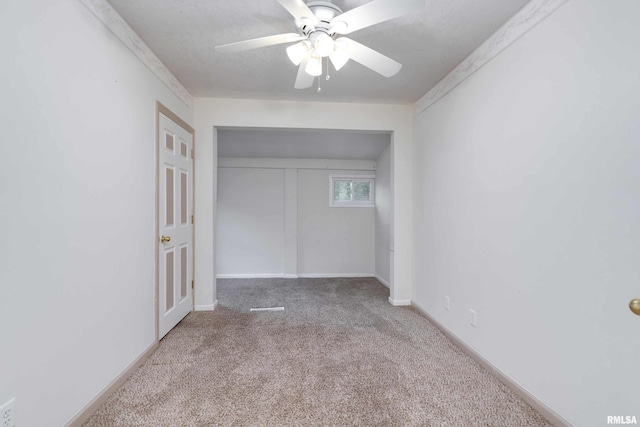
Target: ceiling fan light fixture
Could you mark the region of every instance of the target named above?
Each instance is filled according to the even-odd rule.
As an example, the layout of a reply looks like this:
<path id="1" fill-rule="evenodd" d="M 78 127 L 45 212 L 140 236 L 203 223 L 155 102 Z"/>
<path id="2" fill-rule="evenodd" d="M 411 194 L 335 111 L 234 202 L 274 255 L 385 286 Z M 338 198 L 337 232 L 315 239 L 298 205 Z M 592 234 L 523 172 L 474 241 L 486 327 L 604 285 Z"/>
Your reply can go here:
<path id="1" fill-rule="evenodd" d="M 313 55 L 309 57 L 305 70 L 306 73 L 312 76 L 320 76 L 322 73 L 322 58 L 317 56 Z"/>
<path id="2" fill-rule="evenodd" d="M 333 39 L 327 34 L 323 32 L 319 32 L 313 43 L 314 43 L 314 55 L 320 57 L 327 57 L 333 52 L 335 47 Z"/>
<path id="3" fill-rule="evenodd" d="M 305 40 L 290 46 L 286 50 L 287 54 L 292 63 L 297 66 L 306 58 L 310 50 L 310 43 Z"/>

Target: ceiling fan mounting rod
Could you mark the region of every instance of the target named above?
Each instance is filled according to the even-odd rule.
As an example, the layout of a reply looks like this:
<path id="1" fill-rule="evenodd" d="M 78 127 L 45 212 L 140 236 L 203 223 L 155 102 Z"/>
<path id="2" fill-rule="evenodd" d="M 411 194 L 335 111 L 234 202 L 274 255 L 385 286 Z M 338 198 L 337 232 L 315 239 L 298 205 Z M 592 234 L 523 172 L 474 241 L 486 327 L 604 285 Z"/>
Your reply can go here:
<path id="1" fill-rule="evenodd" d="M 339 15 L 343 13 L 341 9 L 329 1 L 318 0 L 307 3 L 308 8 L 310 9 L 319 20 L 324 21 L 330 22 L 334 17 Z"/>

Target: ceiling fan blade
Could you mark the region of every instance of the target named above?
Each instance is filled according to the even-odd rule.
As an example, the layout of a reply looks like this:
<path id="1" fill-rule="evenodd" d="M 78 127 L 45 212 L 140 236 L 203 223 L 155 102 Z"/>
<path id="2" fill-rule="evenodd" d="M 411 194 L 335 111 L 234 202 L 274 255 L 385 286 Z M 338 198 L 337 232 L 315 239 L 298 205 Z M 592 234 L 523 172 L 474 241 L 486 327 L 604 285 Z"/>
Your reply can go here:
<path id="1" fill-rule="evenodd" d="M 315 26 L 318 22 L 316 17 L 304 1 L 300 0 L 277 0 L 293 17 L 300 21 L 307 19 L 311 20 Z"/>
<path id="2" fill-rule="evenodd" d="M 304 71 L 306 67 L 309 59 L 307 56 L 300 64 L 296 80 L 294 87 L 296 89 L 306 89 L 312 87 L 314 82 L 315 78 Z"/>
<path id="3" fill-rule="evenodd" d="M 222 53 L 234 53 L 263 47 L 299 41 L 307 38 L 295 33 L 289 33 L 285 34 L 281 34 L 253 39 L 217 46 L 215 48 L 216 51 Z"/>
<path id="4" fill-rule="evenodd" d="M 391 77 L 399 72 L 403 65 L 370 48 L 345 37 L 343 37 L 336 40 L 337 43 L 340 42 L 346 43 L 346 50 L 351 59 L 372 70 L 386 77 Z"/>
<path id="5" fill-rule="evenodd" d="M 333 18 L 331 23 L 337 33 L 342 34 L 348 34 L 366 27 L 370 26 L 408 14 L 419 11 L 425 7 L 425 0 L 374 0 L 370 2 L 346 12 Z"/>

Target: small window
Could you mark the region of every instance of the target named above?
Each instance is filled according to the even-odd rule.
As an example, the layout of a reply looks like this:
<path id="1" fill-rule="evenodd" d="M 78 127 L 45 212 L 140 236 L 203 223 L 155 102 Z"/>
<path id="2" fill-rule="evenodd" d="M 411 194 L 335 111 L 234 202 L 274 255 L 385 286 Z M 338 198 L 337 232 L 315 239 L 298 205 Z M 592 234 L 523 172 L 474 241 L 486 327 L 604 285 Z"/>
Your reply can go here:
<path id="1" fill-rule="evenodd" d="M 374 207 L 375 180 L 373 176 L 348 176 L 330 175 L 330 206 L 335 207 Z"/>

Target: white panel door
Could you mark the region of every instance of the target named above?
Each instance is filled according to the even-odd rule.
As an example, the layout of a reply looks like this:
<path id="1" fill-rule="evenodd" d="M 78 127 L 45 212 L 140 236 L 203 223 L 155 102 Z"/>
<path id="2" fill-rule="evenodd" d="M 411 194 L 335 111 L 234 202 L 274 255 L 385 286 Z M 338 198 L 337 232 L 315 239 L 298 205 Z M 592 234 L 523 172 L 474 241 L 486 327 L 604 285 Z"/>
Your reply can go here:
<path id="1" fill-rule="evenodd" d="M 191 134 L 164 115 L 160 113 L 159 158 L 158 166 L 159 170 L 159 249 L 158 253 L 159 283 L 158 305 L 159 313 L 159 338 L 163 337 L 193 309 L 192 286 L 193 233 L 192 214 L 193 181 L 191 152 L 194 139 Z"/>

